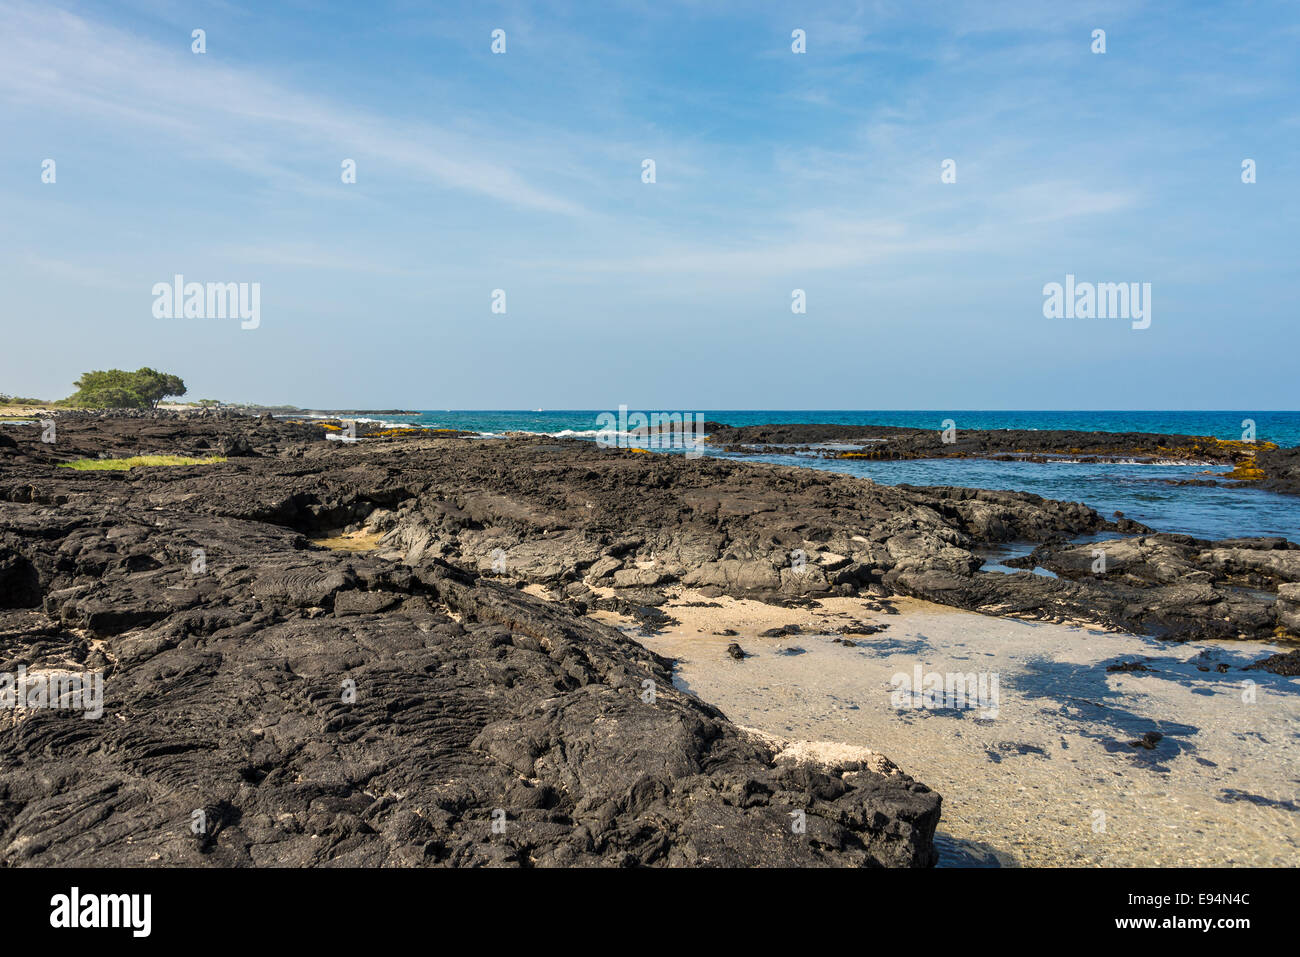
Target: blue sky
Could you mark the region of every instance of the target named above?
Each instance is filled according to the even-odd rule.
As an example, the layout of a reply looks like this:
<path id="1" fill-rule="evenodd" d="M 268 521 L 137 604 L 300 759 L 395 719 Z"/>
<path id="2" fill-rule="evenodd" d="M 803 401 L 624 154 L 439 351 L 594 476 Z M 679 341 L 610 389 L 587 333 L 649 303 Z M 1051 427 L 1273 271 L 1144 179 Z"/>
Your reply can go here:
<path id="1" fill-rule="evenodd" d="M 1300 4 L 1278 3 L 757 3 L 702 2 L 566 3 L 36 3 L 0 0 L 0 391 L 58 398 L 83 369 L 148 365 L 183 375 L 194 398 L 376 408 L 1086 408 L 1296 409 L 1300 272 Z M 1042 287 L 1070 273 L 1083 281 L 1152 283 L 1152 327 L 1134 331 L 1126 320 L 1044 319 Z M 193 281 L 261 283 L 261 323 L 154 318 L 152 287 L 178 273 Z M 1244 158 L 1256 160 L 1258 182 L 1240 182 Z M 492 290 L 506 290 L 506 314 L 490 312 Z M 340 163 L 356 160 L 357 183 L 341 183 Z M 193 29 L 206 30 L 206 54 L 190 52 Z M 806 290 L 807 313 L 791 313 L 793 289 Z M 490 52 L 492 30 L 506 31 L 506 54 Z M 807 53 L 791 52 L 793 29 L 806 30 Z M 957 182 L 940 182 L 941 162 L 955 159 Z M 41 183 L 41 163 L 56 160 L 57 182 Z M 1106 54 L 1090 52 L 1096 28 L 1106 30 Z M 642 183 L 643 159 L 655 160 L 657 182 Z"/>

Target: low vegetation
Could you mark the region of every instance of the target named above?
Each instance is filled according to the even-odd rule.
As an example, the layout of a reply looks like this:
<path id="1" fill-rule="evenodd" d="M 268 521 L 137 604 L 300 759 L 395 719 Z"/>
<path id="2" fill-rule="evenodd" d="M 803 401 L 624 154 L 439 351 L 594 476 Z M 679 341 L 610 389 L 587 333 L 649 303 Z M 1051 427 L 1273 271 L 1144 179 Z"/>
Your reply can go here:
<path id="1" fill-rule="evenodd" d="M 228 459 L 219 456 L 200 458 L 172 455 L 144 455 L 123 458 L 83 459 L 63 463 L 58 467 L 79 470 L 127 470 L 137 467 L 180 466 L 224 463 Z"/>

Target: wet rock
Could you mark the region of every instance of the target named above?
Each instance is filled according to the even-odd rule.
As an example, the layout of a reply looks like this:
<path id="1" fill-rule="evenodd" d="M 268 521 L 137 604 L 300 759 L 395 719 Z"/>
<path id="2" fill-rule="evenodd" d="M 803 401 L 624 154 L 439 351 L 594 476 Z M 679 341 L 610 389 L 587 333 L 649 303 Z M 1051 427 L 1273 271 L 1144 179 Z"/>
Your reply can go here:
<path id="1" fill-rule="evenodd" d="M 1272 798 L 1233 788 L 1235 789 L 1222 789 L 1218 800 L 1228 803 L 1235 801 L 1244 801 L 1264 807 L 1276 808 L 1292 812 L 1300 811 L 1300 801 L 1291 800 L 1278 797 Z"/>
<path id="2" fill-rule="evenodd" d="M 875 624 L 863 622 L 855 619 L 849 623 L 837 626 L 833 629 L 838 633 L 844 635 L 852 634 L 868 636 L 882 632 L 888 628 L 888 624 Z"/>
<path id="3" fill-rule="evenodd" d="M 1062 618 L 1082 618 L 1140 633 L 1145 632 L 1164 637 L 1233 639 L 1243 637 L 1270 638 L 1291 614 L 1286 600 L 1295 561 L 1300 558 L 1300 548 L 1282 538 L 1236 539 L 1230 549 L 1185 535 L 1161 534 L 1094 542 L 1085 545 L 1051 544 L 1038 547 L 1026 561 L 1048 568 L 1065 580 L 1051 585 L 1006 582 L 1002 587 L 1051 593 L 1058 605 L 1079 610 L 1062 613 Z M 1277 589 L 1277 600 L 1267 592 Z"/>
<path id="4" fill-rule="evenodd" d="M 1275 674 L 1290 677 L 1300 677 L 1300 650 L 1281 653 L 1276 653 L 1247 666 L 1243 670 L 1263 670 Z"/>
<path id="5" fill-rule="evenodd" d="M 1153 670 L 1143 663 L 1138 661 L 1131 661 L 1111 665 L 1106 668 L 1106 672 L 1147 672 Z"/>
<path id="6" fill-rule="evenodd" d="M 1286 494 L 1300 494 L 1300 448 L 1291 448 L 1263 449 L 1255 455 L 1255 464 L 1265 476 L 1255 484 L 1270 490 Z"/>

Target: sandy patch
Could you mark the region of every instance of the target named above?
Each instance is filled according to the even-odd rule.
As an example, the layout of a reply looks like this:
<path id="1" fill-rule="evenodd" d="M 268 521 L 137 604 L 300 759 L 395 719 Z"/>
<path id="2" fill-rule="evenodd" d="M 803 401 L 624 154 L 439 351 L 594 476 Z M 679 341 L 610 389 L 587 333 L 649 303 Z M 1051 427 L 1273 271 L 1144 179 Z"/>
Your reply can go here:
<path id="1" fill-rule="evenodd" d="M 1239 642 L 1173 644 L 1099 629 L 989 617 L 909 599 L 825 599 L 819 608 L 786 608 L 684 591 L 662 608 L 681 623 L 645 637 L 636 623 L 604 611 L 591 616 L 621 628 L 652 650 L 677 659 L 676 684 L 722 709 L 735 722 L 785 744 L 789 760 L 870 760 L 884 755 L 945 797 L 939 840 L 944 865 L 1300 866 L 1300 681 L 1239 668 L 1274 651 L 1270 644 Z M 931 707 L 899 692 L 898 676 L 985 676 L 996 693 L 996 708 L 968 700 L 956 707 Z M 852 621 L 886 626 L 874 636 L 837 633 Z M 1139 660 L 1149 671 L 1107 672 L 1106 665 Z M 759 638 L 762 630 L 799 624 L 800 634 Z M 1129 744 L 1151 731 L 1162 736 L 1152 749 Z M 736 662 L 725 651 L 733 641 L 749 656 Z"/>
<path id="2" fill-rule="evenodd" d="M 330 537 L 310 539 L 311 544 L 334 550 L 353 551 L 371 551 L 379 548 L 383 533 L 375 532 L 359 531 Z"/>

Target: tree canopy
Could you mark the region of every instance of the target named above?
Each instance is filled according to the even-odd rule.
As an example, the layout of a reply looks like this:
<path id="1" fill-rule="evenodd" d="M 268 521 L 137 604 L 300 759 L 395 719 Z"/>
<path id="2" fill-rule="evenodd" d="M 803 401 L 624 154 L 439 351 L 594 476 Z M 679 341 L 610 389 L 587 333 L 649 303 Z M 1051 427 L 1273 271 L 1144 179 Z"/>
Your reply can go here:
<path id="1" fill-rule="evenodd" d="M 180 377 L 145 367 L 132 372 L 116 369 L 91 371 L 82 374 L 74 384 L 77 391 L 65 401 L 68 405 L 96 408 L 154 409 L 164 397 L 184 395 L 187 389 Z"/>

